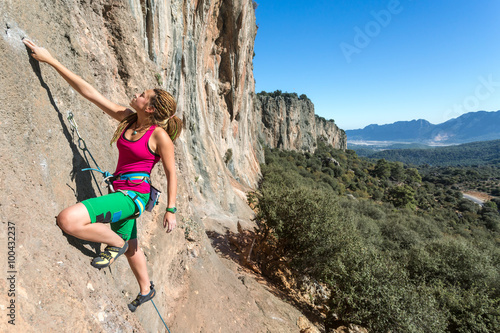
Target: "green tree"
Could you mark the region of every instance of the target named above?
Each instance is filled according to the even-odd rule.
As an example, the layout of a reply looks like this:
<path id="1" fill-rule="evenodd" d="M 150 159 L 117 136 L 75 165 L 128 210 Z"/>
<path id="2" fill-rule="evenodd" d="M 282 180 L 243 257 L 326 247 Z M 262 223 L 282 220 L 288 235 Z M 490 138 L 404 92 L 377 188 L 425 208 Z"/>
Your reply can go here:
<path id="1" fill-rule="evenodd" d="M 419 185 L 422 181 L 422 178 L 417 169 L 415 168 L 407 168 L 405 171 L 406 181 L 410 184 L 418 183 Z"/>
<path id="2" fill-rule="evenodd" d="M 405 184 L 397 186 L 395 186 L 389 189 L 387 195 L 387 201 L 391 202 L 395 207 L 403 207 L 405 208 L 416 209 L 415 191 L 413 188 Z"/>
<path id="3" fill-rule="evenodd" d="M 374 176 L 379 178 L 382 179 L 386 179 L 390 177 L 391 173 L 391 167 L 389 163 L 385 159 L 382 159 L 378 160 L 374 169 Z"/>
<path id="4" fill-rule="evenodd" d="M 405 181 L 406 177 L 405 170 L 402 162 L 392 162 L 390 166 L 390 178 L 397 182 L 401 182 Z"/>

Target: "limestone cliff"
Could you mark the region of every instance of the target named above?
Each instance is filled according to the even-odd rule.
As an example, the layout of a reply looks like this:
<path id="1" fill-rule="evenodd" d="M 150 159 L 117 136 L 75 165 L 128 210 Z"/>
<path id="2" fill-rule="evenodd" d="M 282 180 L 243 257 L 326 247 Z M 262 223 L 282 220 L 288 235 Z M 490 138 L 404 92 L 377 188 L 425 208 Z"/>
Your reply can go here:
<path id="1" fill-rule="evenodd" d="M 49 66 L 31 59 L 20 39 L 26 37 L 47 48 L 59 61 L 93 85 L 108 98 L 126 106 L 133 93 L 158 86 L 172 92 L 178 103 L 178 116 L 184 120 L 184 132 L 176 143 L 176 161 L 179 182 L 177 203 L 179 228 L 170 234 L 163 233 L 161 221 L 166 202 L 165 194 L 153 214 L 147 213 L 139 219 L 139 240 L 148 260 L 149 271 L 157 287 L 156 303 L 173 332 L 294 332 L 300 312 L 268 292 L 232 262 L 218 257 L 205 231 L 223 235 L 227 229 L 236 230 L 237 221 L 245 227 L 252 226 L 252 212 L 245 203 L 245 191 L 257 184 L 262 150 L 258 138 L 260 114 L 254 111 L 253 47 L 256 30 L 253 0 L 2 0 L 0 4 L 0 111 L 2 115 L 0 122 L 0 213 L 3 230 L 0 234 L 0 262 L 5 273 L 8 268 L 7 232 L 9 224 L 15 226 L 14 264 L 15 276 L 15 296 L 8 296 L 9 282 L 3 277 L 0 282 L 0 332 L 25 332 L 160 332 L 163 325 L 150 303 L 131 314 L 125 304 L 136 296 L 138 287 L 125 259 L 120 259 L 108 269 L 99 271 L 88 265 L 100 244 L 84 242 L 61 233 L 54 218 L 63 208 L 103 192 L 99 186 L 101 176 L 80 171 L 93 162 L 89 151 L 103 170 L 114 171 L 117 159 L 116 148 L 108 145 L 116 123 L 93 105 L 81 97 Z M 166 184 L 163 169 L 159 165 L 152 173 L 152 182 L 166 194 Z M 87 147 L 87 151 L 66 119 L 70 111 L 74 114 Z M 16 305 L 16 327 L 7 324 L 8 306 L 13 299 Z"/>
<path id="2" fill-rule="evenodd" d="M 257 94 L 255 105 L 256 113 L 263 119 L 260 124 L 259 137 L 266 144 L 273 148 L 279 148 L 289 150 L 295 150 L 313 152 L 316 147 L 316 142 L 318 138 L 322 137 L 331 145 L 339 149 L 346 149 L 346 137 L 345 132 L 337 127 L 333 120 L 326 120 L 316 115 L 315 114 L 313 103 L 307 98 L 300 98 L 294 94 L 285 94 L 278 96 L 269 96 Z"/>

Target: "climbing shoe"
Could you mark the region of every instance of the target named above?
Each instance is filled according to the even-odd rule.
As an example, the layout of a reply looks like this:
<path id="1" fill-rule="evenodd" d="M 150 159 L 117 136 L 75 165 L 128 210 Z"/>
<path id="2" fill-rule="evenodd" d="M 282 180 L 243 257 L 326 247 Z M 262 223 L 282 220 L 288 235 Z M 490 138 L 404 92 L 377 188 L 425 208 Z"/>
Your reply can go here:
<path id="1" fill-rule="evenodd" d="M 154 287 L 153 283 L 151 280 L 150 292 L 146 295 L 142 295 L 140 292 L 134 301 L 127 305 L 131 312 L 134 312 L 137 308 L 137 307 L 146 302 L 150 300 L 154 297 L 156 293 Z"/>
<path id="2" fill-rule="evenodd" d="M 108 246 L 100 253 L 98 257 L 94 258 L 91 264 L 93 266 L 97 268 L 103 268 L 107 267 L 115 261 L 118 257 L 126 252 L 128 248 L 128 242 L 125 242 L 124 246 L 120 248 L 121 247 L 114 247 Z"/>

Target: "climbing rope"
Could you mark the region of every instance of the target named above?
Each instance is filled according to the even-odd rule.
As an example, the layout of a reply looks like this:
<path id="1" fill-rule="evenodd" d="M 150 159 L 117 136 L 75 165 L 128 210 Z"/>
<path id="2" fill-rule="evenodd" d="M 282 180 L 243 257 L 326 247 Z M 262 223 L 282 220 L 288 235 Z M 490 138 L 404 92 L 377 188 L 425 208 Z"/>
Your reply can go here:
<path id="1" fill-rule="evenodd" d="M 91 153 L 88 149 L 85 141 L 80 134 L 78 128 L 76 121 L 72 112 L 70 111 L 67 118 L 72 128 L 76 133 L 78 137 L 78 146 L 84 153 L 84 157 L 87 164 L 90 168 L 90 163 L 87 157 L 87 152 L 97 169 L 91 168 L 82 169 L 82 171 L 92 170 L 97 171 L 103 174 L 106 181 L 111 175 L 109 172 L 105 172 L 101 170 Z M 100 194 L 102 197 L 102 193 L 98 182 L 92 172 L 92 177 L 98 188 Z"/>
<path id="2" fill-rule="evenodd" d="M 170 333 L 170 331 L 168 327 L 162 317 L 155 304 L 151 298 L 151 301 L 153 304 L 158 314 L 164 325 L 169 333 Z"/>

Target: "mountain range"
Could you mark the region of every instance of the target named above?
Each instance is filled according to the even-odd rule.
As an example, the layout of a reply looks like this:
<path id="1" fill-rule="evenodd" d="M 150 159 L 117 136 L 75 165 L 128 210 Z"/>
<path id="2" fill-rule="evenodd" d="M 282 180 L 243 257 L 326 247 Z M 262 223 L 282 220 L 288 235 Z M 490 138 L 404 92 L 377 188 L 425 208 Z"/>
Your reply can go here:
<path id="1" fill-rule="evenodd" d="M 500 111 L 479 111 L 467 113 L 439 124 L 432 124 L 428 121 L 423 119 L 408 121 L 399 121 L 391 124 L 381 125 L 371 124 L 362 129 L 350 130 L 346 130 L 348 142 L 367 141 L 413 142 L 411 143 L 437 144 L 448 145 L 455 144 L 500 139 Z"/>

